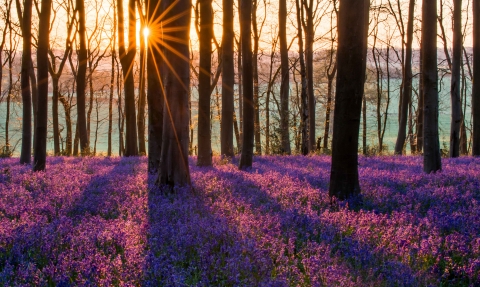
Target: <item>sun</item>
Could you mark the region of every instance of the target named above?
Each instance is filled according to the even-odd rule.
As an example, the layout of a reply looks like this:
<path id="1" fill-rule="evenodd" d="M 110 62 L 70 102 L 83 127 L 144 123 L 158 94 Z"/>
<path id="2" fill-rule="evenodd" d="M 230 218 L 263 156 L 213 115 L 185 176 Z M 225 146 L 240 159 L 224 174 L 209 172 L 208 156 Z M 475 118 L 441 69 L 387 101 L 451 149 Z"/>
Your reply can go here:
<path id="1" fill-rule="evenodd" d="M 147 27 L 145 27 L 142 32 L 143 32 L 143 36 L 145 39 L 149 39 L 148 38 L 150 34 L 150 29 Z"/>

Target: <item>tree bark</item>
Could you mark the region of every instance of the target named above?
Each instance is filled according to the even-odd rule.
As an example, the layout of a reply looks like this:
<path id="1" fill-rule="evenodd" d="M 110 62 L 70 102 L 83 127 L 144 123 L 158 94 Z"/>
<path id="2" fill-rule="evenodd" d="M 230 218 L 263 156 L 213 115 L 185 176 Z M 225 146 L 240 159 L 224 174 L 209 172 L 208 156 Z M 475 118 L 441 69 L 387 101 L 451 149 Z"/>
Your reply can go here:
<path id="1" fill-rule="evenodd" d="M 34 161 L 33 166 L 33 171 L 44 171 L 46 163 L 47 124 L 48 114 L 48 60 L 49 38 L 50 19 L 52 2 L 49 0 L 45 0 L 41 2 L 41 11 L 39 17 L 39 30 L 37 52 L 37 63 L 38 85 L 38 101 L 37 122 L 35 126 L 36 131 L 35 134 Z"/>
<path id="2" fill-rule="evenodd" d="M 200 37 L 199 82 L 198 93 L 199 91 L 198 112 L 198 151 L 197 166 L 212 166 L 211 135 L 211 122 L 210 118 L 211 108 L 210 104 L 211 98 L 210 86 L 211 80 L 211 61 L 212 45 L 211 41 L 213 36 L 213 25 L 212 2 L 211 0 L 199 0 L 200 8 Z"/>
<path id="3" fill-rule="evenodd" d="M 146 20 L 142 10 L 143 10 L 139 0 L 137 3 L 137 8 L 138 12 L 141 16 L 140 17 L 140 67 L 139 79 L 140 81 L 139 88 L 138 108 L 137 119 L 138 141 L 138 151 L 140 155 L 146 155 L 145 128 L 145 120 L 146 98 L 146 82 L 145 78 L 146 60 L 146 51 L 144 30 L 147 26 Z"/>
<path id="4" fill-rule="evenodd" d="M 412 54 L 413 32 L 414 10 L 415 4 L 415 0 L 410 0 L 409 5 L 409 10 L 407 26 L 407 37 L 405 59 L 404 64 L 403 87 L 402 91 L 400 115 L 399 127 L 396 144 L 395 145 L 395 154 L 399 155 L 403 154 L 404 147 L 406 138 L 407 122 L 408 118 L 408 109 L 411 101 L 412 89 Z"/>
<path id="5" fill-rule="evenodd" d="M 472 156 L 480 156 L 480 79 L 480 14 L 480 0 L 473 0 L 473 79 L 472 104 L 473 126 L 473 133 Z"/>
<path id="6" fill-rule="evenodd" d="M 135 0 L 128 0 L 128 47 L 126 51 L 125 47 L 124 32 L 123 2 L 122 0 L 118 0 L 117 6 L 118 10 L 118 29 L 119 53 L 123 76 L 124 83 L 125 101 L 126 136 L 125 156 L 138 156 L 137 141 L 136 119 L 135 102 L 135 91 L 133 70 L 134 60 L 136 52 L 136 31 Z"/>
<path id="7" fill-rule="evenodd" d="M 289 73 L 288 47 L 287 40 L 287 35 L 286 31 L 287 27 L 287 7 L 286 0 L 279 0 L 279 38 L 280 44 L 281 66 L 281 85 L 280 90 L 281 112 L 280 116 L 281 122 L 281 134 L 282 154 L 291 155 L 291 150 L 289 132 L 289 82 L 290 78 Z"/>
<path id="8" fill-rule="evenodd" d="M 460 72 L 462 53 L 462 48 L 463 44 L 462 37 L 462 6 L 462 0 L 454 0 L 453 39 L 453 54 L 452 63 L 451 86 L 451 103 L 452 111 L 451 115 L 450 138 L 450 143 L 449 156 L 453 158 L 459 156 L 460 146 L 460 131 L 462 120 L 463 119 L 460 95 L 461 79 Z"/>
<path id="9" fill-rule="evenodd" d="M 242 73 L 243 95 L 243 118 L 242 151 L 239 164 L 239 169 L 246 169 L 252 167 L 253 158 L 254 136 L 254 119 L 253 84 L 253 75 L 252 71 L 253 67 L 252 62 L 251 28 L 252 16 L 251 14 L 252 10 L 252 2 L 247 0 L 241 0 L 240 3 L 240 19 L 242 54 L 243 54 L 242 61 Z"/>
<path id="10" fill-rule="evenodd" d="M 441 163 L 438 128 L 438 85 L 437 62 L 437 1 L 423 0 L 422 13 L 422 68 L 424 91 L 424 155 L 424 171 L 427 173 L 435 172 L 441 169 Z"/>
<path id="11" fill-rule="evenodd" d="M 254 132 L 255 150 L 255 154 L 260 155 L 262 154 L 261 147 L 260 120 L 259 87 L 258 62 L 258 55 L 260 35 L 258 30 L 257 17 L 257 12 L 258 0 L 252 0 L 252 15 L 251 19 L 252 23 L 253 41 L 252 65 L 253 77 L 253 93 L 254 115 Z"/>
<path id="12" fill-rule="evenodd" d="M 147 90 L 148 112 L 148 170 L 152 173 L 157 173 L 159 167 L 162 143 L 163 123 L 164 113 L 164 87 L 162 78 L 165 74 L 164 63 L 162 56 L 162 40 L 162 27 L 161 16 L 164 11 L 164 1 L 156 0 L 147 0 L 147 18 L 150 34 L 148 38 L 147 57 Z"/>
<path id="13" fill-rule="evenodd" d="M 300 69 L 301 83 L 301 105 L 300 109 L 301 117 L 301 151 L 302 155 L 307 155 L 309 152 L 308 123 L 309 114 L 308 105 L 308 101 L 306 69 L 305 61 L 304 48 L 303 38 L 302 19 L 302 10 L 299 0 L 296 0 L 297 28 L 297 35 L 299 50 Z"/>
<path id="14" fill-rule="evenodd" d="M 233 138 L 234 112 L 234 79 L 235 75 L 234 68 L 234 23 L 233 0 L 223 0 L 223 26 L 222 49 L 222 99 L 221 144 L 221 156 L 234 157 Z"/>
<path id="15" fill-rule="evenodd" d="M 32 37 L 31 33 L 32 17 L 32 0 L 24 0 L 24 10 L 22 22 L 23 53 L 22 55 L 21 74 L 22 102 L 23 103 L 22 126 L 22 145 L 20 159 L 20 164 L 31 164 L 32 132 L 32 105 L 30 85 L 30 81 L 31 51 L 31 44 Z"/>
<path id="16" fill-rule="evenodd" d="M 334 121 L 332 144 L 332 162 L 329 195 L 342 200 L 360 193 L 360 189 L 358 177 L 358 139 L 365 78 L 368 25 L 369 13 L 369 1 L 347 0 L 341 0 L 339 9 L 338 26 L 337 74 Z"/>
<path id="17" fill-rule="evenodd" d="M 160 164 L 156 184 L 160 186 L 180 186 L 191 185 L 188 161 L 189 127 L 189 117 L 188 102 L 190 82 L 189 48 L 188 45 L 189 41 L 191 10 L 191 0 L 178 0 L 177 4 L 171 6 L 171 10 L 166 15 L 168 20 L 172 16 L 177 16 L 171 22 L 165 25 L 165 43 L 168 43 L 169 49 L 165 52 L 166 60 L 173 69 L 167 73 L 165 92 L 165 97 L 162 144 L 161 151 Z M 176 27 L 185 27 L 182 29 L 176 29 Z M 179 39 L 173 41 L 168 39 Z"/>
<path id="18" fill-rule="evenodd" d="M 85 106 L 86 92 L 86 73 L 87 65 L 86 32 L 86 25 L 84 1 L 82 0 L 76 0 L 76 5 L 78 13 L 79 19 L 79 31 L 78 29 L 80 43 L 80 47 L 78 57 L 78 63 L 79 61 L 77 76 L 77 125 L 78 133 L 80 141 L 80 151 L 83 156 L 90 154 L 86 122 L 86 110 Z"/>
<path id="19" fill-rule="evenodd" d="M 308 106 L 308 121 L 309 139 L 308 146 L 309 152 L 315 151 L 315 145 L 316 141 L 315 132 L 316 128 L 315 115 L 315 98 L 313 84 L 313 46 L 315 33 L 314 29 L 313 8 L 314 4 L 313 0 L 301 0 L 303 1 L 306 13 L 305 39 L 306 69 L 307 84 Z M 307 1 L 310 3 L 307 6 Z"/>

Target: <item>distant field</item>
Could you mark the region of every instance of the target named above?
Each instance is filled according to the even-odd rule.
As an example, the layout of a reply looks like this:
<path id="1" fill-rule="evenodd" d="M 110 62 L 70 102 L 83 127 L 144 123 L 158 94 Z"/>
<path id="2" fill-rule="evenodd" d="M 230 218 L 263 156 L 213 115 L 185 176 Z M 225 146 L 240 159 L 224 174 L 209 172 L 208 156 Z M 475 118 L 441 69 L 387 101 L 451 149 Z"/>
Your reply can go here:
<path id="1" fill-rule="evenodd" d="M 252 171 L 239 171 L 234 164 L 222 162 L 218 157 L 214 168 L 197 168 L 190 159 L 193 191 L 179 188 L 175 194 L 165 194 L 153 187 L 154 176 L 147 177 L 147 161 L 145 157 L 135 158 L 47 158 L 47 172 L 33 173 L 30 167 L 18 165 L 18 158 L 0 159 L 0 286 L 309 286 L 480 286 L 480 158 L 443 159 L 443 172 L 427 175 L 422 172 L 422 157 L 361 157 L 359 161 L 360 178 L 363 197 L 360 201 L 340 204 L 338 208 L 331 208 L 328 193 L 330 156 L 255 157 Z"/>

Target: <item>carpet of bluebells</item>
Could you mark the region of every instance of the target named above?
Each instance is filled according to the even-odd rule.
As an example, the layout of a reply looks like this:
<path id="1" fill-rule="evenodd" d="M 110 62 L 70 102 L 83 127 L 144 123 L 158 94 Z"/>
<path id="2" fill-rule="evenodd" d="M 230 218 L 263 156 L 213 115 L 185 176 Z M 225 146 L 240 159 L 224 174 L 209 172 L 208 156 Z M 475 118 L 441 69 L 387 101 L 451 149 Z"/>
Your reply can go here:
<path id="1" fill-rule="evenodd" d="M 193 190 L 177 188 L 173 194 L 154 188 L 155 176 L 147 176 L 147 158 L 48 158 L 47 172 L 33 173 L 30 167 L 18 165 L 18 159 L 0 159 L 0 286 L 420 286 L 480 286 L 480 158 L 443 159 L 443 171 L 436 174 L 423 174 L 421 157 L 361 157 L 358 164 L 363 198 L 332 207 L 328 195 L 330 156 L 292 157 L 256 157 L 251 171 L 238 171 L 236 161 L 228 163 L 216 158 L 214 168 L 199 168 L 194 165 L 195 158 L 190 159 Z"/>

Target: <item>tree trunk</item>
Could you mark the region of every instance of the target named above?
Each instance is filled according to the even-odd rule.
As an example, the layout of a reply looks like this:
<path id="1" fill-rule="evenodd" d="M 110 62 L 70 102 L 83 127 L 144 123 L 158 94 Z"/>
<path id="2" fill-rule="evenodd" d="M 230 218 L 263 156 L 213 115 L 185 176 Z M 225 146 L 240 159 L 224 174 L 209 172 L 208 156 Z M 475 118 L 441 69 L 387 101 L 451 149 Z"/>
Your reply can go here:
<path id="1" fill-rule="evenodd" d="M 198 90 L 199 94 L 198 107 L 198 151 L 197 166 L 212 166 L 211 136 L 211 122 L 210 118 L 211 108 L 211 95 L 210 91 L 211 85 L 211 60 L 213 29 L 212 0 L 199 0 L 200 6 L 200 56 L 199 63 L 200 67 L 199 72 L 199 85 Z"/>
<path id="2" fill-rule="evenodd" d="M 78 55 L 78 59 L 77 86 L 77 126 L 79 135 L 80 143 L 80 151 L 83 156 L 90 154 L 89 148 L 88 137 L 86 123 L 86 110 L 85 105 L 86 95 L 86 78 L 87 60 L 86 37 L 86 23 L 84 1 L 82 0 L 76 0 L 76 4 L 78 13 L 79 21 L 79 31 L 80 47 Z"/>
<path id="3" fill-rule="evenodd" d="M 461 79 L 460 74 L 460 70 L 462 54 L 462 19 L 461 15 L 462 11 L 461 4 L 462 6 L 462 0 L 454 0 L 453 38 L 453 50 L 451 82 L 451 103 L 452 111 L 451 115 L 450 138 L 450 145 L 449 156 L 453 158 L 460 156 L 460 130 L 463 117 L 460 96 Z"/>
<path id="4" fill-rule="evenodd" d="M 473 126 L 473 133 L 472 156 L 480 156 L 480 79 L 480 58 L 480 0 L 473 0 L 473 79 L 472 104 Z"/>
<path id="5" fill-rule="evenodd" d="M 30 76 L 31 58 L 31 44 L 32 37 L 31 33 L 32 17 L 32 0 L 24 0 L 24 9 L 22 27 L 23 49 L 21 69 L 21 78 L 22 100 L 23 105 L 22 124 L 22 145 L 20 159 L 20 164 L 31 164 L 32 132 L 32 105 L 29 74 Z"/>
<path id="6" fill-rule="evenodd" d="M 125 156 L 138 156 L 137 141 L 136 118 L 135 103 L 135 91 L 133 70 L 134 60 L 136 52 L 136 29 L 135 0 L 128 0 L 128 46 L 127 50 L 125 49 L 124 32 L 123 2 L 122 0 L 118 0 L 117 6 L 118 10 L 118 30 L 119 50 L 120 60 L 122 68 L 124 84 L 125 100 L 126 135 Z"/>
<path id="7" fill-rule="evenodd" d="M 303 32 L 302 25 L 302 9 L 299 0 L 296 0 L 297 27 L 297 35 L 299 50 L 300 67 L 301 85 L 301 105 L 300 109 L 301 117 L 301 137 L 302 141 L 301 146 L 301 151 L 302 155 L 307 155 L 309 152 L 309 147 L 308 126 L 309 116 L 308 101 L 306 69 L 304 54 Z"/>
<path id="8" fill-rule="evenodd" d="M 414 10 L 415 4 L 415 0 L 410 0 L 409 6 L 409 10 L 407 28 L 407 36 L 406 51 L 404 65 L 403 85 L 401 101 L 399 128 L 398 132 L 397 139 L 395 146 L 395 154 L 399 155 L 403 154 L 404 147 L 406 138 L 407 122 L 408 118 L 408 109 L 411 101 L 412 89 L 412 54 L 413 32 Z"/>
<path id="9" fill-rule="evenodd" d="M 162 23 L 158 21 L 164 11 L 164 1 L 156 0 L 148 0 L 147 4 L 147 20 L 149 24 L 150 33 L 148 38 L 147 59 L 147 78 L 148 124 L 148 170 L 152 173 L 157 173 L 159 167 L 162 143 L 163 124 L 164 112 L 164 84 L 162 80 L 163 72 L 164 61 L 162 57 Z"/>
<path id="10" fill-rule="evenodd" d="M 146 20 L 143 14 L 142 8 L 139 0 L 137 3 L 138 13 L 141 15 L 140 20 L 140 70 L 139 76 L 140 82 L 139 89 L 138 108 L 137 119 L 138 141 L 138 150 L 140 155 L 146 155 L 145 129 L 145 120 L 146 98 L 146 82 L 145 77 L 146 61 L 146 57 L 145 53 L 146 51 L 144 30 L 147 26 Z"/>
<path id="11" fill-rule="evenodd" d="M 422 13 L 422 68 L 424 91 L 424 155 L 424 171 L 427 173 L 435 172 L 441 169 L 441 163 L 438 128 L 438 85 L 437 62 L 437 1 L 423 0 Z"/>
<path id="12" fill-rule="evenodd" d="M 54 150 L 54 155 L 59 157 L 60 153 L 60 141 L 59 120 L 58 107 L 59 95 L 60 91 L 59 90 L 59 79 L 58 75 L 52 75 L 52 84 L 53 88 L 52 95 L 52 116 L 53 128 Z"/>
<path id="13" fill-rule="evenodd" d="M 174 70 L 167 73 L 165 89 L 165 110 L 163 122 L 163 131 L 160 164 L 156 183 L 160 186 L 166 185 L 171 186 L 178 186 L 191 185 L 188 161 L 189 127 L 189 119 L 188 102 L 190 82 L 189 47 L 188 48 L 190 28 L 191 8 L 189 0 L 178 0 L 177 5 L 173 5 L 166 17 L 177 15 L 165 28 L 167 39 L 177 39 L 181 41 L 168 41 L 170 48 L 166 53 L 166 58 L 170 63 Z M 186 27 L 183 29 L 175 29 L 175 27 Z"/>
<path id="14" fill-rule="evenodd" d="M 222 49 L 222 94 L 221 139 L 221 156 L 234 157 L 233 138 L 234 112 L 234 79 L 235 75 L 234 68 L 234 23 L 233 0 L 223 0 L 223 26 Z"/>
<path id="15" fill-rule="evenodd" d="M 339 9 L 338 26 L 337 74 L 334 121 L 332 144 L 332 162 L 329 193 L 330 197 L 335 197 L 341 200 L 360 193 L 360 189 L 358 177 L 358 138 L 365 78 L 368 25 L 369 13 L 369 1 L 365 0 L 361 3 L 357 0 L 341 0 Z"/>
<path id="16" fill-rule="evenodd" d="M 306 26 L 305 37 L 306 41 L 305 45 L 306 63 L 307 90 L 308 98 L 308 116 L 309 140 L 308 144 L 309 152 L 313 152 L 315 149 L 316 138 L 315 135 L 316 126 L 315 117 L 315 98 L 313 84 L 313 46 L 315 33 L 314 29 L 313 8 L 314 5 L 313 0 L 309 0 L 309 5 L 306 5 L 307 0 L 303 0 L 306 13 Z"/>
<path id="17" fill-rule="evenodd" d="M 112 156 L 112 142 L 113 120 L 113 101 L 115 81 L 115 64 L 116 52 L 115 48 L 116 44 L 116 34 L 117 33 L 113 32 L 111 43 L 111 65 L 110 86 L 109 101 L 108 110 L 109 108 L 108 117 L 108 125 L 107 156 Z M 113 20 L 113 26 L 112 31 L 116 31 L 117 19 L 115 6 L 113 9 L 114 13 Z"/>
<path id="18" fill-rule="evenodd" d="M 257 12 L 258 0 L 252 0 L 252 15 L 251 22 L 252 20 L 253 38 L 253 51 L 252 60 L 253 82 L 253 93 L 254 115 L 254 132 L 255 150 L 255 154 L 261 155 L 261 145 L 260 122 L 260 115 L 259 110 L 260 106 L 259 101 L 259 86 L 258 63 L 258 56 L 259 44 L 260 36 L 258 32 L 257 17 Z"/>
<path id="19" fill-rule="evenodd" d="M 367 127 L 366 112 L 367 108 L 366 107 L 367 103 L 366 102 L 366 97 L 364 93 L 362 101 L 362 153 L 363 155 L 367 155 Z"/>
<path id="20" fill-rule="evenodd" d="M 240 20 L 242 52 L 243 55 L 242 60 L 242 64 L 243 104 L 243 128 L 242 151 L 239 164 L 239 169 L 246 169 L 252 167 L 253 158 L 254 136 L 254 120 L 253 83 L 252 47 L 251 42 L 251 30 L 252 14 L 251 16 L 252 8 L 252 1 L 241 0 L 240 5 Z"/>
<path id="21" fill-rule="evenodd" d="M 50 17 L 52 0 L 45 0 L 41 2 L 41 11 L 39 17 L 39 30 L 37 50 L 37 62 L 38 84 L 38 101 L 37 122 L 35 126 L 36 131 L 35 135 L 34 160 L 33 171 L 41 171 L 45 170 L 46 160 L 47 129 L 48 109 L 48 59 L 49 37 Z"/>
<path id="22" fill-rule="evenodd" d="M 280 115 L 281 123 L 281 134 L 282 154 L 291 155 L 291 150 L 289 132 L 289 79 L 290 81 L 289 72 L 289 65 L 288 52 L 287 35 L 286 31 L 287 27 L 287 7 L 286 0 L 279 0 L 279 38 L 280 44 L 281 66 L 281 84 L 280 91 L 281 111 Z"/>
<path id="23" fill-rule="evenodd" d="M 72 128 L 71 111 L 71 107 L 67 99 L 61 94 L 60 93 L 59 100 L 62 104 L 64 108 L 65 114 L 65 119 L 67 131 L 66 139 L 66 143 L 64 151 L 65 156 L 71 156 L 72 154 Z"/>

